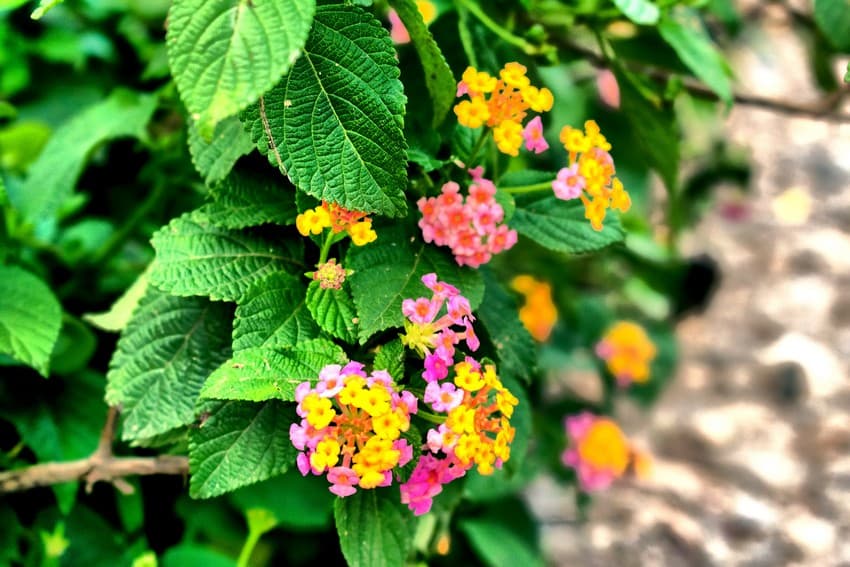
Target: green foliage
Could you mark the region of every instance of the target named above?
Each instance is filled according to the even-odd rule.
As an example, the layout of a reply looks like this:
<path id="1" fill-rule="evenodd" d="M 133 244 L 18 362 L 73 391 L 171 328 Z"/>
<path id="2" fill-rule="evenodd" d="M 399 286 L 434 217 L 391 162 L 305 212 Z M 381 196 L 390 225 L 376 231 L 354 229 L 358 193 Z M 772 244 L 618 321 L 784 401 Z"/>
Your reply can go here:
<path id="1" fill-rule="evenodd" d="M 310 37 L 301 56 L 283 80 L 245 113 L 245 119 L 254 139 L 273 164 L 277 165 L 299 189 L 318 198 L 337 203 L 349 209 L 399 216 L 407 210 L 403 192 L 405 185 L 406 146 L 402 132 L 405 99 L 393 47 L 386 32 L 373 16 L 356 7 L 331 5 L 319 7 Z M 321 139 L 321 147 L 313 141 Z"/>
<path id="2" fill-rule="evenodd" d="M 359 342 L 364 343 L 374 334 L 390 327 L 401 327 L 404 319 L 400 309 L 403 299 L 432 295 L 421 281 L 421 276 L 432 272 L 437 273 L 439 279 L 462 289 L 474 308 L 481 304 L 484 288 L 481 276 L 475 271 L 460 267 L 442 250 L 419 241 L 411 242 L 404 230 L 393 228 L 381 232 L 393 246 L 378 246 L 374 244 L 350 249 L 344 265 L 355 272 L 349 279 L 360 322 Z"/>
<path id="3" fill-rule="evenodd" d="M 274 85 L 278 78 L 292 66 L 307 38 L 315 9 L 315 0 L 255 0 L 234 2 L 227 0 L 179 0 L 174 2 L 170 11 L 167 39 L 169 62 L 175 81 L 188 110 L 198 122 L 199 131 L 204 138 L 212 138 L 217 123 L 245 108 Z"/>
<path id="4" fill-rule="evenodd" d="M 198 218 L 202 218 L 217 227 L 235 229 L 257 226 L 270 223 L 285 225 L 294 223 L 296 215 L 294 192 L 281 180 L 239 170 L 233 172 L 211 190 L 215 201 L 200 208 Z"/>
<path id="5" fill-rule="evenodd" d="M 400 339 L 395 339 L 381 346 L 375 355 L 373 366 L 375 370 L 386 370 L 396 381 L 400 381 L 404 374 L 404 367 L 405 349 Z"/>
<path id="6" fill-rule="evenodd" d="M 209 185 L 226 177 L 240 157 L 249 153 L 254 149 L 254 145 L 250 137 L 236 116 L 232 116 L 224 119 L 216 125 L 212 138 L 208 141 L 203 138 L 194 122 L 190 122 L 188 129 L 188 141 L 193 163 L 198 171 Z"/>
<path id="7" fill-rule="evenodd" d="M 20 268 L 11 266 L 0 266 L 0 353 L 9 355 L 34 368 L 47 378 L 51 351 L 59 336 L 62 317 L 61 307 L 51 290 L 39 278 Z"/>
<path id="8" fill-rule="evenodd" d="M 624 15 L 636 24 L 651 25 L 658 23 L 660 14 L 658 7 L 650 0 L 614 0 L 614 3 Z"/>
<path id="9" fill-rule="evenodd" d="M 64 124 L 55 131 L 37 159 L 29 169 L 29 174 L 23 188 L 10 194 L 11 203 L 29 222 L 36 223 L 51 219 L 56 216 L 69 198 L 92 150 L 100 144 L 116 138 L 133 137 L 144 140 L 147 136 L 145 129 L 157 105 L 157 100 L 155 96 L 119 89 L 102 101 L 94 104 Z"/>
<path id="10" fill-rule="evenodd" d="M 350 294 L 344 285 L 339 289 L 322 289 L 318 281 L 312 281 L 308 286 L 306 298 L 306 305 L 311 314 L 322 330 L 349 343 L 355 342 L 357 337 L 357 324 L 358 320 L 356 310 Z"/>
<path id="11" fill-rule="evenodd" d="M 412 514 L 398 502 L 396 495 L 390 489 L 376 489 L 372 490 L 361 490 L 349 498 L 335 500 L 334 514 L 343 555 L 351 567 L 387 567 L 404 565 L 412 543 L 416 523 Z"/>
<path id="12" fill-rule="evenodd" d="M 540 555 L 534 531 L 534 521 L 519 502 L 508 502 L 499 504 L 500 511 L 490 516 L 466 519 L 460 525 L 460 529 L 466 536 L 485 564 L 491 567 L 499 567 L 512 564 L 534 566 L 544 565 Z"/>
<path id="13" fill-rule="evenodd" d="M 157 253 L 157 261 L 151 274 L 151 283 L 170 293 L 183 296 L 204 295 L 216 300 L 237 301 L 254 282 L 276 271 L 298 272 L 301 267 L 301 242 L 287 239 L 278 244 L 260 236 L 244 231 L 227 230 L 213 226 L 202 212 L 188 213 L 173 221 L 154 235 L 152 243 Z"/>
<path id="14" fill-rule="evenodd" d="M 477 314 L 486 328 L 498 359 L 500 373 L 526 382 L 530 381 L 536 364 L 535 355 L 535 346 L 531 337 L 518 318 L 516 302 L 502 287 L 491 273 L 485 272 L 486 289 L 484 299 Z"/>
<path id="15" fill-rule="evenodd" d="M 190 469 L 191 475 L 189 491 L 193 498 L 208 498 L 229 492 L 241 487 L 270 478 L 286 471 L 294 462 L 295 450 L 288 438 L 289 425 L 293 420 L 294 414 L 282 401 L 272 400 L 260 403 L 233 401 L 214 401 L 204 402 L 199 405 L 200 424 L 190 431 L 189 442 Z"/>
<path id="16" fill-rule="evenodd" d="M 168 295 L 154 288 L 149 288 L 121 337 L 110 365 L 106 395 L 107 402 L 112 405 L 121 405 L 124 423 L 122 437 L 127 440 L 136 440 L 151 437 L 190 423 L 194 420 L 195 402 L 208 375 L 228 357 L 230 348 L 230 306 L 200 298 L 181 298 Z"/>
<path id="17" fill-rule="evenodd" d="M 845 52 L 850 51 L 850 5 L 844 0 L 814 0 L 814 17 L 815 21 L 830 43 L 836 48 Z"/>
<path id="18" fill-rule="evenodd" d="M 292 348 L 276 350 L 262 347 L 242 349 L 210 375 L 201 392 L 202 397 L 220 399 L 256 401 L 262 401 L 270 399 L 294 400 L 295 387 L 302 382 L 314 380 L 325 365 L 347 362 L 345 354 L 338 346 L 324 339 L 315 339 L 297 343 Z"/>

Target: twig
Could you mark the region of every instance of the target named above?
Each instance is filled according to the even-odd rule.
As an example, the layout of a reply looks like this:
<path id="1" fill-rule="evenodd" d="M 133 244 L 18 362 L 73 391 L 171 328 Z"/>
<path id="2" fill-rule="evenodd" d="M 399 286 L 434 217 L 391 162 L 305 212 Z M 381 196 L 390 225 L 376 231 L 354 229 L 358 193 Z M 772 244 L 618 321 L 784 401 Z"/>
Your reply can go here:
<path id="1" fill-rule="evenodd" d="M 0 472 L 0 494 L 26 490 L 37 487 L 76 481 L 85 481 L 87 492 L 91 492 L 94 484 L 100 480 L 113 484 L 121 493 L 128 494 L 133 493 L 133 487 L 124 478 L 132 476 L 162 474 L 177 475 L 188 475 L 188 459 L 183 456 L 133 457 L 115 457 L 112 452 L 112 444 L 118 412 L 117 408 L 110 407 L 97 447 L 90 457 L 73 461 L 45 463 L 10 471 Z"/>
<path id="2" fill-rule="evenodd" d="M 826 120 L 836 122 L 850 122 L 850 114 L 842 113 L 836 111 L 844 98 L 850 95 L 850 85 L 846 84 L 818 100 L 807 103 L 796 103 L 790 101 L 737 92 L 732 94 L 735 103 L 743 105 L 757 107 L 783 114 Z M 561 42 L 561 47 L 579 54 L 592 65 L 597 68 L 608 68 L 608 64 L 602 55 L 588 48 L 567 42 Z M 712 90 L 696 80 L 688 77 L 683 77 L 683 88 L 693 96 L 707 100 L 719 101 L 721 99 Z M 644 74 L 657 82 L 667 82 L 675 73 L 656 69 L 635 68 L 636 72 Z"/>

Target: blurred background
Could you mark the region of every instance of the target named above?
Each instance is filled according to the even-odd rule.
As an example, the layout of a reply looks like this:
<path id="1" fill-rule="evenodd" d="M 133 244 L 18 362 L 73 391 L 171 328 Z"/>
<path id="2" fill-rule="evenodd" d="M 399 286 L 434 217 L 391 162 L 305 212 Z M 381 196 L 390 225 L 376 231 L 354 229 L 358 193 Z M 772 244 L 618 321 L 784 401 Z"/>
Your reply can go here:
<path id="1" fill-rule="evenodd" d="M 682 254 L 696 259 L 708 255 L 719 268 L 719 284 L 704 313 L 687 315 L 679 324 L 680 358 L 676 376 L 651 411 L 643 411 L 622 398 L 617 409 L 624 430 L 653 455 L 654 469 L 649 479 L 624 481 L 594 499 L 583 525 L 573 497 L 546 479 L 538 480 L 526 494 L 542 525 L 543 545 L 554 565 L 749 565 L 850 565 L 850 263 L 850 96 L 822 118 L 741 102 L 712 126 L 722 131 L 735 149 L 747 153 L 752 167 L 746 186 L 720 184 L 710 210 L 681 242 Z M 736 76 L 736 91 L 816 110 L 824 97 L 810 62 L 812 45 L 800 26 L 812 9 L 806 2 L 739 3 L 746 27 L 725 47 Z M 832 75 L 842 77 L 847 61 L 833 61 Z M 563 377 L 566 382 L 583 380 L 579 375 Z"/>

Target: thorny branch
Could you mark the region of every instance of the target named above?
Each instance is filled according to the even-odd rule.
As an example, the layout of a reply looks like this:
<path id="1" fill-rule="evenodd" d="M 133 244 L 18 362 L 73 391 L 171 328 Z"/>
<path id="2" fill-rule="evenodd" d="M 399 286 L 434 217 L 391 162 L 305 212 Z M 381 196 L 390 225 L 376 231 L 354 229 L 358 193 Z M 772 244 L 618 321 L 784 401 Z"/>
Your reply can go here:
<path id="1" fill-rule="evenodd" d="M 97 447 L 90 457 L 73 461 L 44 463 L 10 471 L 0 472 L 0 494 L 26 490 L 37 487 L 76 481 L 84 481 L 87 492 L 91 492 L 94 484 L 99 481 L 109 482 L 122 493 L 129 494 L 133 492 L 133 487 L 124 478 L 130 476 L 162 474 L 177 475 L 188 475 L 188 459 L 183 456 L 131 457 L 115 457 L 112 452 L 112 445 L 118 413 L 118 408 L 110 407 Z"/>

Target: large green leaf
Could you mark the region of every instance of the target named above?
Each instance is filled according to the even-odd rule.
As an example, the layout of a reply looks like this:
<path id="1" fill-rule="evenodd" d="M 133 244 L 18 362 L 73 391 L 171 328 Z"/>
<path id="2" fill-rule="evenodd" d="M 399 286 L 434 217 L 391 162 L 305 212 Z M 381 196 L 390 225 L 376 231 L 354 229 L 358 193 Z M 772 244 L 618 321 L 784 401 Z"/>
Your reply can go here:
<path id="1" fill-rule="evenodd" d="M 509 500 L 495 504 L 489 513 L 477 518 L 464 518 L 459 523 L 459 528 L 466 536 L 484 565 L 491 567 L 502 567 L 508 565 L 519 565 L 531 567 L 545 566 L 537 537 L 534 519 L 522 505 Z"/>
<path id="2" fill-rule="evenodd" d="M 307 38 L 315 9 L 315 0 L 175 0 L 168 15 L 167 47 L 170 67 L 183 100 L 205 138 L 212 136 L 216 124 L 246 107 L 274 85 L 295 61 Z"/>
<path id="3" fill-rule="evenodd" d="M 406 186 L 406 146 L 402 131 L 405 101 L 394 49 L 387 32 L 372 15 L 354 6 L 331 5 L 318 8 L 311 34 L 301 56 L 284 79 L 245 113 L 245 119 L 260 150 L 287 175 L 298 188 L 320 199 L 338 203 L 349 209 L 399 216 L 407 210 L 403 192 Z"/>
<path id="4" fill-rule="evenodd" d="M 201 396 L 206 398 L 260 401 L 272 399 L 293 400 L 296 387 L 304 381 L 315 381 L 323 367 L 330 364 L 344 364 L 347 360 L 341 348 L 326 339 L 315 339 L 302 342 L 289 349 L 275 350 L 268 348 L 258 347 L 241 350 L 210 375 L 201 392 Z"/>
<path id="5" fill-rule="evenodd" d="M 194 407 L 202 386 L 208 375 L 228 358 L 230 349 L 230 331 L 231 307 L 223 303 L 213 303 L 203 298 L 183 298 L 170 296 L 150 286 L 119 341 L 111 362 L 105 399 L 111 405 L 121 405 L 124 420 L 123 439 L 128 440 L 148 438 L 192 422 L 194 418 Z"/>
<path id="6" fill-rule="evenodd" d="M 485 327 L 495 350 L 499 363 L 498 372 L 529 382 L 536 363 L 536 346 L 532 338 L 519 319 L 517 304 L 490 272 L 485 272 L 485 280 L 486 288 L 484 300 L 477 311 L 477 315 Z"/>
<path id="7" fill-rule="evenodd" d="M 336 289 L 322 289 L 318 281 L 312 281 L 308 287 L 306 299 L 306 304 L 314 319 L 324 331 L 349 343 L 355 342 L 357 335 L 357 315 L 355 306 L 346 286 Z"/>
<path id="8" fill-rule="evenodd" d="M 306 308 L 304 287 L 298 279 L 285 273 L 277 272 L 257 282 L 246 292 L 236 310 L 233 334 L 233 348 L 235 352 L 252 347 L 283 348 L 292 347 L 305 340 L 317 337 L 320 330 Z"/>
<path id="9" fill-rule="evenodd" d="M 23 269 L 12 266 L 0 266 L 0 354 L 7 354 L 34 368 L 45 377 L 48 375 L 50 355 L 59 335 L 62 322 L 62 309 L 56 297 L 42 280 Z"/>
<path id="10" fill-rule="evenodd" d="M 296 417 L 289 404 L 274 400 L 260 403 L 236 401 L 209 401 L 198 405 L 202 423 L 191 430 L 189 438 L 190 480 L 190 496 L 197 498 L 213 497 L 285 472 L 294 463 L 296 452 L 289 438 L 289 427 Z"/>
<path id="11" fill-rule="evenodd" d="M 714 91 L 725 102 L 731 104 L 733 95 L 730 79 L 730 68 L 724 57 L 713 43 L 696 11 L 682 7 L 670 12 L 669 16 L 662 19 L 658 26 L 658 30 L 663 39 L 674 49 L 681 60 L 694 74 Z"/>
<path id="12" fill-rule="evenodd" d="M 208 184 L 225 178 L 240 157 L 252 151 L 255 147 L 252 140 L 236 116 L 231 116 L 218 123 L 213 133 L 212 138 L 208 141 L 203 138 L 194 122 L 190 123 L 188 129 L 188 142 L 193 164 Z"/>
<path id="13" fill-rule="evenodd" d="M 280 245 L 246 232 L 224 229 L 211 225 L 202 213 L 186 213 L 153 235 L 152 243 L 158 255 L 151 276 L 151 283 L 170 293 L 183 296 L 206 295 L 215 300 L 238 300 L 253 283 L 271 273 L 284 270 L 296 272 L 303 270 L 301 240 L 285 239 L 279 241 Z"/>
<path id="14" fill-rule="evenodd" d="M 71 195 L 91 151 L 100 144 L 112 139 L 126 137 L 146 138 L 146 126 L 157 105 L 157 98 L 152 95 L 146 95 L 124 90 L 116 90 L 107 98 L 84 109 L 56 130 L 39 156 L 29 169 L 29 174 L 21 190 L 13 194 L 12 204 L 28 220 L 33 223 L 54 218 L 64 203 Z"/>
<path id="15" fill-rule="evenodd" d="M 846 52 L 850 52 L 850 3 L 846 0 L 814 0 L 814 13 L 815 21 L 830 43 L 837 48 Z"/>
<path id="16" fill-rule="evenodd" d="M 433 294 L 420 282 L 423 275 L 433 272 L 437 273 L 438 279 L 456 286 L 471 302 L 473 309 L 480 304 L 484 291 L 483 282 L 479 273 L 473 269 L 459 267 L 447 251 L 414 238 L 400 226 L 379 230 L 378 242 L 362 247 L 351 247 L 347 255 L 345 266 L 356 271 L 349 279 L 359 318 L 360 331 L 358 335 L 362 344 L 376 332 L 392 327 L 401 327 L 404 321 L 401 309 L 402 301 L 406 298 L 429 297 Z"/>
<path id="17" fill-rule="evenodd" d="M 338 499 L 334 506 L 334 515 L 343 555 L 350 567 L 399 567 L 406 565 L 407 557 L 412 545 L 416 522 L 411 512 L 399 502 L 397 489 L 380 489 L 361 490 L 349 497 Z"/>
<path id="18" fill-rule="evenodd" d="M 211 191 L 215 197 L 215 201 L 203 206 L 199 212 L 203 218 L 218 227 L 236 229 L 272 223 L 282 225 L 292 224 L 297 216 L 294 196 L 295 190 L 278 175 L 271 177 L 256 173 L 241 170 L 234 171 Z"/>
<path id="19" fill-rule="evenodd" d="M 635 23 L 646 25 L 652 25 L 658 23 L 660 12 L 658 7 L 649 0 L 613 0 L 614 3 L 626 17 Z"/>
<path id="20" fill-rule="evenodd" d="M 404 377 L 404 370 L 405 348 L 400 339 L 395 339 L 387 343 L 378 347 L 373 363 L 374 370 L 385 370 L 398 382 Z"/>
<path id="21" fill-rule="evenodd" d="M 616 213 L 609 211 L 601 231 L 595 231 L 585 217 L 585 208 L 579 199 L 565 201 L 553 196 L 518 200 L 516 211 L 508 224 L 519 233 L 554 251 L 572 254 L 580 254 L 598 250 L 616 242 L 622 241 L 625 235 Z"/>
<path id="22" fill-rule="evenodd" d="M 391 3 L 408 32 L 421 61 L 425 76 L 425 81 L 432 100 L 433 110 L 433 127 L 439 126 L 454 103 L 456 90 L 456 84 L 453 74 L 440 49 L 426 25 L 421 14 L 413 0 L 391 0 Z"/>

